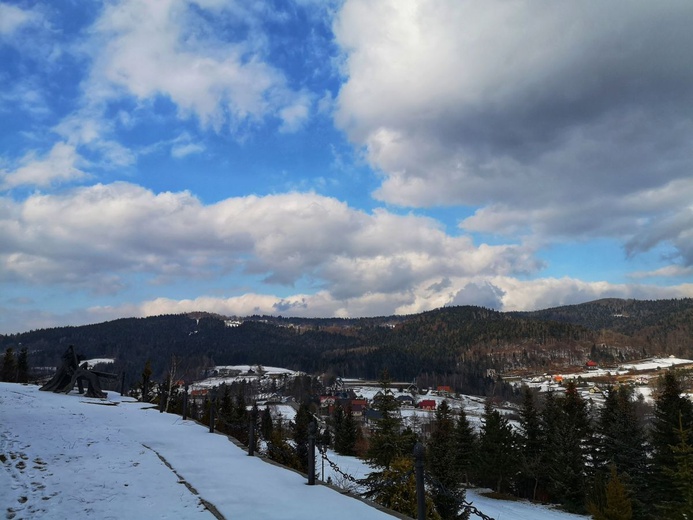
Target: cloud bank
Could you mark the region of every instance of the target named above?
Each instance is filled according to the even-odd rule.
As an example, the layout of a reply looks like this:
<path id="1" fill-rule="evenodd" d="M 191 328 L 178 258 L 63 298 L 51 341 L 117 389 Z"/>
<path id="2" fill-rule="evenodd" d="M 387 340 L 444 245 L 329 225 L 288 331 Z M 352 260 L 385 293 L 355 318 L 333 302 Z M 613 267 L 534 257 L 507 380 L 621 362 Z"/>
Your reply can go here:
<path id="1" fill-rule="evenodd" d="M 687 2 L 671 2 L 664 6 L 645 1 L 560 3 L 528 2 L 384 1 L 348 0 L 334 23 L 336 38 L 345 51 L 344 82 L 337 100 L 336 122 L 385 177 L 374 196 L 386 202 L 405 206 L 460 205 L 475 209 L 474 215 L 459 222 L 463 230 L 512 236 L 525 235 L 549 241 L 601 236 L 620 239 L 630 253 L 645 252 L 662 243 L 672 244 L 682 265 L 693 265 L 689 232 L 692 228 L 693 162 L 693 65 L 684 50 L 693 47 L 693 6 Z"/>

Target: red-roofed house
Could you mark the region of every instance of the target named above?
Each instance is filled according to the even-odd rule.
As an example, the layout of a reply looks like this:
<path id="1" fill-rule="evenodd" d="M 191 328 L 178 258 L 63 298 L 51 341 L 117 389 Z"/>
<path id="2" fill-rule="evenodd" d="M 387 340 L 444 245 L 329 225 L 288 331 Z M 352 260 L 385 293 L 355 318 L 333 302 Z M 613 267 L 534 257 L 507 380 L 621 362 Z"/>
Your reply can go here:
<path id="1" fill-rule="evenodd" d="M 436 401 L 434 400 L 429 399 L 425 400 L 421 400 L 418 404 L 417 406 L 421 409 L 430 410 L 435 410 L 436 408 Z"/>

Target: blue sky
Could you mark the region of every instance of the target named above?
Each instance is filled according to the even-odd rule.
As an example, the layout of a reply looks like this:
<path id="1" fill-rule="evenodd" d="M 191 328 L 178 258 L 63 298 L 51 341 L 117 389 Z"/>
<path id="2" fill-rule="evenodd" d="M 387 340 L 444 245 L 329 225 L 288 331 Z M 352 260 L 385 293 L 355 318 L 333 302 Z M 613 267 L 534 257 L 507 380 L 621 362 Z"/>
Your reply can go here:
<path id="1" fill-rule="evenodd" d="M 446 305 L 475 304 L 502 310 L 529 310 L 610 297 L 649 299 L 693 297 L 693 66 L 686 51 L 693 47 L 693 6 L 688 2 L 586 2 L 574 3 L 375 0 L 251 2 L 223 0 L 114 0 L 106 2 L 0 2 L 0 333 L 137 316 L 204 310 L 227 315 L 269 314 L 348 317 L 413 313 Z"/>

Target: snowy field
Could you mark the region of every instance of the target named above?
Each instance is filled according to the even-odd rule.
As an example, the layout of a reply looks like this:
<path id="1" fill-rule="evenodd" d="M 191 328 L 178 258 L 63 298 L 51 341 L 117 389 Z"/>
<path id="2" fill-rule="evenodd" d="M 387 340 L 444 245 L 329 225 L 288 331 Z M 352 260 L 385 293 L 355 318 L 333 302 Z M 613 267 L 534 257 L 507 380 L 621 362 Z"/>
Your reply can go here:
<path id="1" fill-rule="evenodd" d="M 313 518 L 348 519 L 384 519 L 393 517 L 360 501 L 323 486 L 307 486 L 304 476 L 251 457 L 222 435 L 210 434 L 205 427 L 169 414 L 161 414 L 153 408 L 109 392 L 106 400 L 89 399 L 74 393 L 68 395 L 39 392 L 36 386 L 0 383 L 0 502 L 6 519 L 68 519 L 81 518 L 110 519 L 210 519 L 215 518 L 268 520 Z M 572 520 L 588 518 L 564 513 L 522 502 L 503 502 L 482 497 L 470 490 L 468 497 L 481 511 L 499 520 Z M 357 477 L 366 474 L 369 468 L 355 458 L 341 458 L 331 453 L 331 458 L 347 473 Z"/>

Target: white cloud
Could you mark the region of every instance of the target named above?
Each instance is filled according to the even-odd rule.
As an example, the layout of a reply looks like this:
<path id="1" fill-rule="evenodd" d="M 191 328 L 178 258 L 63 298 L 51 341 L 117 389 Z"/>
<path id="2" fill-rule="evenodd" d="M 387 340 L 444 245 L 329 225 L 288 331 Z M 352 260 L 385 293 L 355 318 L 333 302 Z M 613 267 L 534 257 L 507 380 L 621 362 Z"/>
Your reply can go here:
<path id="1" fill-rule="evenodd" d="M 384 173 L 384 181 L 374 195 L 386 202 L 408 206 L 463 205 L 479 209 L 464 227 L 500 234 L 531 233 L 546 237 L 607 236 L 629 241 L 629 250 L 638 251 L 662 242 L 671 242 L 689 265 L 693 256 L 676 227 L 687 220 L 688 201 L 647 197 L 675 186 L 691 191 L 693 120 L 693 68 L 681 49 L 693 46 L 693 5 L 687 2 L 656 4 L 645 1 L 630 2 L 626 10 L 620 3 L 544 3 L 489 1 L 480 3 L 436 0 L 424 4 L 406 0 L 346 0 L 335 22 L 335 35 L 344 52 L 344 83 L 338 97 L 335 121 L 356 145 L 362 147 L 371 165 Z M 638 238 L 652 223 L 660 230 L 645 243 Z M 651 202 L 648 208 L 622 204 L 622 200 Z"/>
<path id="2" fill-rule="evenodd" d="M 282 121 L 282 125 L 280 127 L 280 131 L 286 133 L 293 133 L 300 129 L 310 115 L 310 111 L 312 104 L 312 98 L 307 94 L 305 93 L 292 104 L 279 110 L 279 116 Z"/>
<path id="3" fill-rule="evenodd" d="M 171 149 L 171 155 L 175 158 L 182 158 L 192 154 L 197 154 L 202 152 L 206 149 L 203 145 L 196 143 L 180 143 L 174 145 Z"/>
<path id="4" fill-rule="evenodd" d="M 197 117 L 202 127 L 211 127 L 220 132 L 225 124 L 233 129 L 243 124 L 257 122 L 270 115 L 281 117 L 287 131 L 296 127 L 305 116 L 306 104 L 305 95 L 293 92 L 288 86 L 283 73 L 265 62 L 261 36 L 250 30 L 248 39 L 241 41 L 226 41 L 223 35 L 215 33 L 213 24 L 202 22 L 198 9 L 211 9 L 213 16 L 235 18 L 238 7 L 231 3 L 189 2 L 185 0 L 170 0 L 155 2 L 140 0 L 127 0 L 108 6 L 95 25 L 96 40 L 100 40 L 88 89 L 93 97 L 132 95 L 141 100 L 152 100 L 159 96 L 167 96 L 177 107 L 181 118 Z"/>
<path id="5" fill-rule="evenodd" d="M 41 18 L 37 12 L 30 10 L 25 10 L 19 7 L 5 3 L 0 3 L 0 37 L 8 37 L 24 26 L 39 22 Z"/>
<path id="6" fill-rule="evenodd" d="M 228 199 L 206 206 L 188 192 L 156 194 L 133 184 L 117 183 L 72 189 L 59 195 L 33 195 L 21 203 L 4 198 L 0 215 L 0 242 L 5 244 L 0 255 L 0 278 L 49 284 L 62 283 L 83 288 L 91 283 L 99 286 L 105 273 L 114 273 L 113 288 L 133 273 L 144 274 L 151 281 L 176 279 L 181 277 L 208 278 L 235 271 L 264 276 L 268 282 L 290 286 L 301 280 L 309 280 L 343 301 L 367 293 L 406 294 L 416 286 L 429 286 L 442 276 L 503 275 L 532 272 L 541 267 L 528 249 L 518 246 L 475 246 L 468 238 L 447 236 L 434 220 L 411 215 L 399 216 L 380 210 L 372 214 L 357 211 L 334 199 L 310 193 L 301 193 Z"/>
<path id="7" fill-rule="evenodd" d="M 670 265 L 662 268 L 651 271 L 640 271 L 631 273 L 627 276 L 634 279 L 641 279 L 661 277 L 669 278 L 692 277 L 693 275 L 693 266 L 687 267 L 683 267 L 679 265 Z"/>
<path id="8" fill-rule="evenodd" d="M 49 187 L 58 183 L 67 182 L 86 178 L 87 174 L 79 168 L 84 162 L 75 149 L 75 147 L 65 143 L 59 142 L 54 145 L 47 155 L 41 158 L 36 156 L 34 152 L 28 154 L 19 161 L 20 166 L 11 171 L 0 171 L 0 189 L 6 190 L 21 186 Z"/>
<path id="9" fill-rule="evenodd" d="M 509 277 L 501 277 L 493 279 L 489 279 L 489 283 L 504 292 L 502 310 L 508 311 L 521 310 L 533 310 L 544 309 L 558 306 L 576 304 L 603 298 L 646 299 L 656 299 L 689 298 L 693 296 L 693 284 L 686 283 L 675 286 L 659 286 L 632 284 L 615 284 L 607 282 L 587 282 L 569 277 L 559 278 L 547 278 L 531 280 L 521 280 Z"/>

